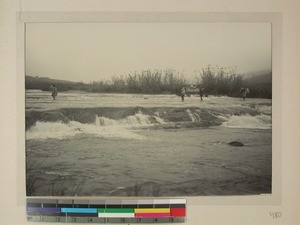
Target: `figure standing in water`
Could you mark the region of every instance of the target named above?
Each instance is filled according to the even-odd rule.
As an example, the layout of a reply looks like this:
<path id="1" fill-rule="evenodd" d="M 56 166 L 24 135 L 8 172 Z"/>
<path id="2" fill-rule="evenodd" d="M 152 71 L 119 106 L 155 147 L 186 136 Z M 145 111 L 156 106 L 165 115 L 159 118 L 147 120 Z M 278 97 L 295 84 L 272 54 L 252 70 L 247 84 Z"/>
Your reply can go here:
<path id="1" fill-rule="evenodd" d="M 249 89 L 247 88 L 242 87 L 240 90 L 241 95 L 243 99 L 244 100 L 245 100 L 248 93 L 249 93 Z"/>
<path id="2" fill-rule="evenodd" d="M 181 90 L 181 97 L 182 101 L 184 101 L 184 97 L 186 93 L 184 86 Z"/>
<path id="3" fill-rule="evenodd" d="M 52 96 L 54 101 L 57 96 L 58 92 L 56 85 L 55 87 L 55 85 L 54 83 L 50 88 L 51 92 L 52 90 Z"/>
<path id="4" fill-rule="evenodd" d="M 204 89 L 205 88 L 201 87 L 199 89 L 199 93 L 201 101 L 203 101 Z"/>

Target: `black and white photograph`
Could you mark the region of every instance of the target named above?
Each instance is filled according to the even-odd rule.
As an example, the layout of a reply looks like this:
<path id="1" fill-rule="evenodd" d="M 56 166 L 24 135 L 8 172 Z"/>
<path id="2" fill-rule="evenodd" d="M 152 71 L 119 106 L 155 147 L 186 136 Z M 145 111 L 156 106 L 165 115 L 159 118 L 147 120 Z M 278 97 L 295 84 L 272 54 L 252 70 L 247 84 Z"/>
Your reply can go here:
<path id="1" fill-rule="evenodd" d="M 110 196 L 125 197 L 206 196 L 235 196 L 272 194 L 272 46 L 271 23 L 231 23 L 227 22 L 217 23 L 165 23 L 106 22 L 98 23 L 26 23 L 25 38 L 25 117 L 26 196 Z"/>

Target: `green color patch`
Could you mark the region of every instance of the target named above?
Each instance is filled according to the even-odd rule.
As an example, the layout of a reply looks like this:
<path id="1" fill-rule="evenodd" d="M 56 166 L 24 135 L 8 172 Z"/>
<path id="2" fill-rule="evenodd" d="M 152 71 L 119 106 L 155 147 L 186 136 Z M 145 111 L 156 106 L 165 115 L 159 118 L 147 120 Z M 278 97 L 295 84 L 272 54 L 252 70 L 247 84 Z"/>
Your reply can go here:
<path id="1" fill-rule="evenodd" d="M 105 208 L 98 208 L 98 213 L 105 213 Z"/>
<path id="2" fill-rule="evenodd" d="M 98 213 L 134 213 L 134 209 L 132 208 L 98 208 Z"/>

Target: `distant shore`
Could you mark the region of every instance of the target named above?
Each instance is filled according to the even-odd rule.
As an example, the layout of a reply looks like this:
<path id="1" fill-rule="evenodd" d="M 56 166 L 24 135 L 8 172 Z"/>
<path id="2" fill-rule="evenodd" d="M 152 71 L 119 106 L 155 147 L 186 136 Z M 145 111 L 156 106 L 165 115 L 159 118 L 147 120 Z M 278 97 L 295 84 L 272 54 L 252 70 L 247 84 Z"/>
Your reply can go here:
<path id="1" fill-rule="evenodd" d="M 186 80 L 185 76 L 172 69 L 160 70 L 150 70 L 138 71 L 122 76 L 113 77 L 109 80 L 92 81 L 88 83 L 54 79 L 46 77 L 30 76 L 25 76 L 25 89 L 39 89 L 45 91 L 49 91 L 49 87 L 55 84 L 59 91 L 60 92 L 71 90 L 85 91 L 95 93 L 107 93 L 142 94 L 172 94 L 181 95 L 182 88 L 184 88 L 186 95 L 195 94 L 199 94 L 199 89 L 204 87 L 204 95 L 209 95 L 239 97 L 241 88 L 246 87 L 250 89 L 248 97 L 253 98 L 272 98 L 272 73 L 260 74 L 251 77 L 238 74 L 233 70 L 227 71 L 222 68 L 215 68 L 208 66 L 193 80 Z"/>

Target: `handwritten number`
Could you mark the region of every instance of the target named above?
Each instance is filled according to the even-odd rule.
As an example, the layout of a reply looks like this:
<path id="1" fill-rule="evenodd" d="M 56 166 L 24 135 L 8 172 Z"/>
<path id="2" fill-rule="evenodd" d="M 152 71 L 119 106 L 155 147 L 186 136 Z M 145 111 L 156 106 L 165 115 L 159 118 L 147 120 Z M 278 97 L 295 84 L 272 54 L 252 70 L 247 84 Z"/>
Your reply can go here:
<path id="1" fill-rule="evenodd" d="M 271 212 L 269 213 L 270 215 L 273 219 L 277 219 L 282 217 L 282 212 Z"/>

